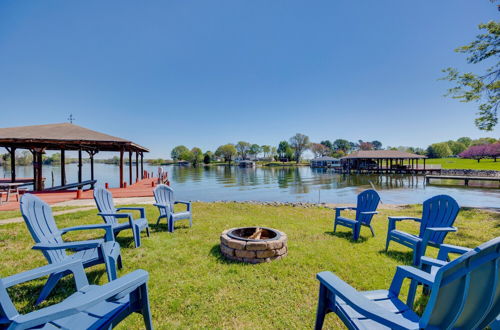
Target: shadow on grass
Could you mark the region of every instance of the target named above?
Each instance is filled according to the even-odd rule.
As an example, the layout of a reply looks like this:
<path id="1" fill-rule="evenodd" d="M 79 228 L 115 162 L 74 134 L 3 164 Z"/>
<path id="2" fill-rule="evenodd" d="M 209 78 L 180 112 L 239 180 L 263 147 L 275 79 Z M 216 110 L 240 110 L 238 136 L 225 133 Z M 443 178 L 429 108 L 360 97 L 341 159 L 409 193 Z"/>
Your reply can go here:
<path id="1" fill-rule="evenodd" d="M 126 237 L 115 237 L 115 239 L 119 244 L 121 248 L 134 248 L 135 246 L 133 237 L 128 236 Z"/>
<path id="2" fill-rule="evenodd" d="M 328 235 L 333 236 L 340 238 L 346 239 L 351 241 L 351 242 L 356 244 L 365 242 L 367 239 L 366 237 L 360 236 L 357 241 L 355 241 L 351 238 L 353 237 L 352 232 L 340 232 L 326 231 L 328 232 L 323 232 Z"/>
<path id="3" fill-rule="evenodd" d="M 383 254 L 402 263 L 411 265 L 413 262 L 413 252 L 411 251 L 407 252 L 395 251 L 393 250 L 385 251 L 385 249 L 378 252 L 381 254 Z"/>
<path id="4" fill-rule="evenodd" d="M 236 261 L 230 260 L 223 256 L 220 250 L 220 246 L 219 244 L 215 244 L 210 250 L 210 255 L 211 255 L 215 258 L 218 263 L 225 264 L 233 264 L 250 265 L 250 264 L 238 261 Z"/>
<path id="5" fill-rule="evenodd" d="M 157 225 L 153 225 L 152 228 L 154 231 L 155 232 L 168 232 L 168 224 L 164 223 L 160 223 Z M 174 229 L 174 233 L 175 231 L 175 230 L 184 229 L 190 229 L 189 224 L 175 224 Z"/>
<path id="6" fill-rule="evenodd" d="M 22 314 L 23 314 L 59 303 L 76 292 L 76 288 L 74 278 L 71 274 L 62 278 L 58 283 L 47 299 L 39 305 L 35 307 L 35 303 L 48 277 L 48 276 L 42 278 L 17 285 L 8 289 L 9 296 L 16 305 L 23 305 L 17 310 Z M 106 275 L 105 270 L 97 269 L 93 269 L 92 271 L 85 271 L 90 285 L 99 284 L 101 278 Z"/>

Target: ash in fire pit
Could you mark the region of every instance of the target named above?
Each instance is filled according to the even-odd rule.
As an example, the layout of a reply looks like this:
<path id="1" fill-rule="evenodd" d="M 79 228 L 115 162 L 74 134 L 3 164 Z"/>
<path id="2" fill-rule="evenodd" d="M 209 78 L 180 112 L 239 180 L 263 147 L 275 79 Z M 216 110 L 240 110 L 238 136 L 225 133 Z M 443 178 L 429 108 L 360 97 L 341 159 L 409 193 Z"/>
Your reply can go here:
<path id="1" fill-rule="evenodd" d="M 231 260 L 252 263 L 257 263 L 268 262 L 282 258 L 287 255 L 287 237 L 284 233 L 274 229 L 262 227 L 244 227 L 242 228 L 235 228 L 224 231 L 221 236 L 221 243 L 220 247 L 222 255 Z"/>

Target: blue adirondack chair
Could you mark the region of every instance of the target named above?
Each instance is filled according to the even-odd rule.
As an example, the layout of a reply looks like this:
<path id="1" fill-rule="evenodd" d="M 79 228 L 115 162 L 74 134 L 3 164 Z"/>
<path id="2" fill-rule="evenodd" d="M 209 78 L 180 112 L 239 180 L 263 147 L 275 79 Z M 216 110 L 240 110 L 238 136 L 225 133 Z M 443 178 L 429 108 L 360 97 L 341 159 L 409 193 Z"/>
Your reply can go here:
<path id="1" fill-rule="evenodd" d="M 133 312 L 142 313 L 146 329 L 153 329 L 152 325 L 147 287 L 148 273 L 143 270 L 137 270 L 122 277 L 101 286 L 89 284 L 80 260 L 67 260 L 61 263 L 52 264 L 0 279 L 0 328 L 17 329 L 110 329 L 115 326 Z M 24 314 L 18 312 L 9 296 L 7 289 L 19 284 L 37 279 L 55 273 L 64 273 L 66 272 L 74 274 L 77 292 L 59 303 Z"/>
<path id="2" fill-rule="evenodd" d="M 437 195 L 423 202 L 423 207 L 422 218 L 401 216 L 403 217 L 388 217 L 389 222 L 388 227 L 388 233 L 386 241 L 386 252 L 388 249 L 390 241 L 394 241 L 408 247 L 413 249 L 413 264 L 419 266 L 421 256 L 425 255 L 425 252 L 428 245 L 439 247 L 443 242 L 448 233 L 457 231 L 457 227 L 452 227 L 459 211 L 459 205 L 452 197 L 445 195 Z M 396 229 L 396 223 L 403 220 L 411 220 L 420 222 L 420 228 L 418 236 L 401 231 Z"/>
<path id="3" fill-rule="evenodd" d="M 174 192 L 172 188 L 166 185 L 160 184 L 154 190 L 154 194 L 156 203 L 153 205 L 158 207 L 160 214 L 156 222 L 157 226 L 162 218 L 167 219 L 168 229 L 169 232 L 173 232 L 175 222 L 182 220 L 189 219 L 190 228 L 192 225 L 192 219 L 191 202 L 181 201 L 175 201 L 174 196 Z M 174 204 L 184 204 L 187 206 L 187 210 L 184 212 L 174 212 Z"/>
<path id="4" fill-rule="evenodd" d="M 369 228 L 373 236 L 375 236 L 373 228 L 371 225 L 371 221 L 374 215 L 378 213 L 376 210 L 380 201 L 380 197 L 375 190 L 366 190 L 358 195 L 357 202 L 357 207 L 339 207 L 335 208 L 334 228 L 334 232 L 336 232 L 337 225 L 345 226 L 352 229 L 353 233 L 353 240 L 357 241 L 360 234 L 361 226 L 365 226 Z M 341 216 L 341 210 L 356 210 L 356 219 L 349 219 Z"/>
<path id="5" fill-rule="evenodd" d="M 323 325 L 325 314 L 329 312 L 335 312 L 349 329 L 482 329 L 494 322 L 500 312 L 500 238 L 496 238 L 464 254 L 460 257 L 436 269 L 435 273 L 428 273 L 410 266 L 398 266 L 389 290 L 382 290 L 359 292 L 355 289 L 330 272 L 322 272 L 317 275 L 320 285 L 318 308 L 315 329 L 321 329 Z M 403 281 L 407 278 L 414 282 L 426 285 L 430 288 L 430 298 L 421 317 L 414 313 L 410 306 L 413 302 L 409 300 L 405 303 L 398 298 Z M 410 294 L 408 299 L 413 299 L 414 294 Z"/>
<path id="6" fill-rule="evenodd" d="M 126 229 L 132 229 L 134 239 L 135 247 L 140 247 L 141 243 L 141 237 L 140 235 L 142 230 L 146 230 L 148 238 L 150 235 L 148 222 L 145 216 L 145 209 L 141 207 L 125 207 L 115 208 L 111 192 L 103 188 L 96 188 L 94 191 L 94 199 L 99 211 L 98 215 L 100 215 L 106 223 L 111 225 L 115 235 Z M 123 210 L 135 210 L 140 212 L 140 218 L 134 219 L 132 213 L 118 213 Z M 120 223 L 118 219 L 122 218 L 126 218 L 129 222 Z"/>
<path id="7" fill-rule="evenodd" d="M 106 267 L 109 282 L 117 278 L 116 266 L 122 268 L 122 262 L 119 243 L 115 242 L 113 232 L 111 226 L 106 224 L 89 225 L 85 225 L 61 229 L 58 228 L 53 217 L 51 209 L 49 205 L 34 195 L 30 194 L 24 194 L 21 199 L 20 204 L 20 209 L 24 220 L 35 243 L 32 249 L 41 250 L 47 260 L 51 264 L 59 263 L 71 260 L 80 259 L 85 267 L 89 267 L 95 265 L 104 263 Z M 62 235 L 70 231 L 91 230 L 97 229 L 104 229 L 106 232 L 104 239 L 82 241 L 64 242 Z M 64 276 L 68 274 L 67 272 L 53 272 L 49 277 L 36 303 L 37 304 L 46 299 L 59 280 Z M 65 253 L 68 249 L 78 251 L 72 254 Z"/>

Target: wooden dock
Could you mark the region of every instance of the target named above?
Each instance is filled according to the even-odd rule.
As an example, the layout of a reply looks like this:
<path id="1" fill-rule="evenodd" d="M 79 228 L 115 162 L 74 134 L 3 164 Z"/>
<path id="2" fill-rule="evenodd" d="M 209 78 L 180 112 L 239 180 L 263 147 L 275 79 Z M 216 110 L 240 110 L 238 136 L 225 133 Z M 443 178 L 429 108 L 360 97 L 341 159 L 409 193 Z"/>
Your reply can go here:
<path id="1" fill-rule="evenodd" d="M 500 177 L 492 177 L 470 176 L 465 176 L 443 175 L 426 175 L 425 178 L 427 184 L 430 184 L 430 180 L 433 179 L 440 179 L 455 180 L 459 180 L 464 182 L 465 186 L 469 186 L 469 181 L 491 181 L 495 182 L 495 181 L 500 183 Z"/>

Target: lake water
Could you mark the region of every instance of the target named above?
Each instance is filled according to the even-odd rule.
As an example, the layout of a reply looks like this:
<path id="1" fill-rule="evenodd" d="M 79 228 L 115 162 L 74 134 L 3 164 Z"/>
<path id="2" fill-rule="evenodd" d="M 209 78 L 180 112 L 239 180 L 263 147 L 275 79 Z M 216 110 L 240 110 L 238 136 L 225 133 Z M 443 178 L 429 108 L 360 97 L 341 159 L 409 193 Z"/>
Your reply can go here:
<path id="1" fill-rule="evenodd" d="M 404 175 L 347 175 L 337 174 L 325 169 L 312 169 L 308 167 L 291 168 L 285 167 L 244 168 L 220 166 L 196 167 L 165 166 L 164 169 L 168 171 L 171 184 L 175 191 L 178 199 L 191 200 L 214 201 L 219 200 L 290 201 L 340 203 L 354 203 L 357 194 L 363 190 L 374 187 L 380 193 L 383 203 L 392 204 L 420 203 L 429 197 L 439 194 L 447 194 L 452 196 L 463 206 L 486 207 L 500 207 L 500 190 L 497 183 L 485 183 L 480 187 L 473 187 L 425 185 L 423 177 Z M 119 169 L 117 165 L 95 164 L 95 178 L 102 187 L 106 181 L 112 187 L 117 187 L 119 183 Z M 60 166 L 47 166 L 42 167 L 47 187 L 52 186 L 52 172 L 54 175 L 54 185 L 59 185 Z M 67 182 L 77 182 L 77 164 L 67 164 Z M 32 177 L 32 166 L 18 166 L 16 172 L 18 177 Z M 90 164 L 83 164 L 83 180 L 90 179 Z M 0 177 L 9 177 L 10 171 L 0 166 Z M 158 166 L 145 165 L 145 169 L 156 174 Z M 125 178 L 128 182 L 128 167 L 124 167 Z"/>

